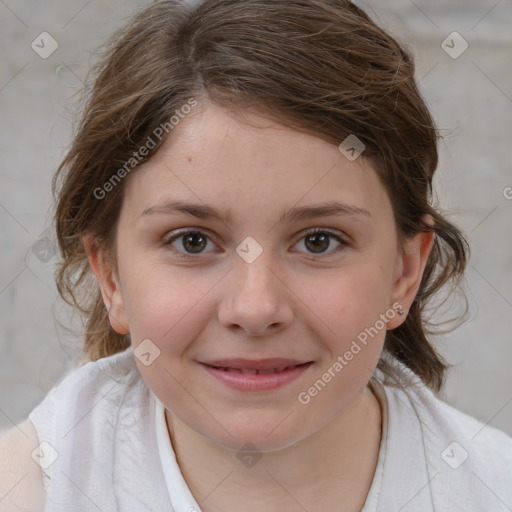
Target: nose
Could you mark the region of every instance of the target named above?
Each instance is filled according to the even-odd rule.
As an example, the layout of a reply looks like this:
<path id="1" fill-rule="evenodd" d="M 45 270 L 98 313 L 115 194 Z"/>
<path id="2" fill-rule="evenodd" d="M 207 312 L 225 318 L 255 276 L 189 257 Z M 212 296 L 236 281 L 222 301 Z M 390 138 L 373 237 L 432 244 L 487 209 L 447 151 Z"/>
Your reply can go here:
<path id="1" fill-rule="evenodd" d="M 224 327 L 234 330 L 243 331 L 250 336 L 262 336 L 275 333 L 283 329 L 293 321 L 293 310 L 291 302 L 293 294 L 287 286 L 283 277 L 279 272 L 270 267 L 270 261 L 263 254 L 255 261 L 248 263 L 237 256 L 233 268 L 227 277 L 228 281 L 225 285 L 219 307 L 218 315 L 219 321 Z"/>

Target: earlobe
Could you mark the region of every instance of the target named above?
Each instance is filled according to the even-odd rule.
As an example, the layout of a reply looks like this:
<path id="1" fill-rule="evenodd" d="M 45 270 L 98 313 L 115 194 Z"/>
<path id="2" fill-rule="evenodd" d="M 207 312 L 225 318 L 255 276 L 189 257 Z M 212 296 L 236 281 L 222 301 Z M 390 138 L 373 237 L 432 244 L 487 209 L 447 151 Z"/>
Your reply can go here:
<path id="1" fill-rule="evenodd" d="M 122 335 L 128 334 L 130 331 L 126 313 L 123 295 L 116 276 L 108 262 L 105 254 L 97 242 L 92 236 L 88 235 L 83 238 L 84 247 L 92 270 L 100 287 L 103 301 L 107 310 L 112 328 L 118 333 Z"/>
<path id="2" fill-rule="evenodd" d="M 429 231 L 427 232 L 420 232 L 406 242 L 403 254 L 399 256 L 396 274 L 392 292 L 392 304 L 397 302 L 401 304 L 405 312 L 404 316 L 395 316 L 388 324 L 387 329 L 390 330 L 396 328 L 404 321 L 411 306 L 418 292 L 426 265 L 434 243 L 435 231 Z M 427 216 L 427 223 L 433 226 L 433 220 L 431 216 Z"/>

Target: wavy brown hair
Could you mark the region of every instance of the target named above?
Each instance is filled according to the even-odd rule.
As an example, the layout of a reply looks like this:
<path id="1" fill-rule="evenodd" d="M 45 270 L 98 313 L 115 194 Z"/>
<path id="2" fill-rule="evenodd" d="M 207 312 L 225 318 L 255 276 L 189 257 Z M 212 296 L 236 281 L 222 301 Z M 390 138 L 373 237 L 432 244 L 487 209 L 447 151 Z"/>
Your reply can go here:
<path id="1" fill-rule="evenodd" d="M 63 260 L 56 272 L 57 288 L 63 299 L 81 312 L 85 328 L 84 355 L 91 361 L 127 349 L 131 338 L 116 333 L 111 327 L 99 287 L 90 268 L 82 239 L 88 234 L 106 251 L 116 272 L 116 229 L 127 176 L 100 200 L 95 193 L 141 148 L 156 129 L 192 98 L 204 98 L 237 114 L 250 107 L 284 125 L 337 145 L 352 133 L 366 145 L 364 155 L 373 165 L 391 200 L 400 244 L 421 231 L 434 230 L 435 238 L 418 293 L 406 319 L 399 327 L 386 333 L 385 354 L 405 364 L 433 389 L 440 391 L 448 366 L 428 339 L 437 332 L 427 316 L 429 303 L 445 285 L 450 284 L 449 295 L 459 290 L 470 248 L 462 233 L 433 203 L 432 179 L 437 167 L 439 134 L 414 78 L 414 62 L 409 50 L 375 23 L 365 12 L 347 0 L 211 0 L 197 1 L 174 0 L 151 3 L 111 37 L 89 77 L 84 107 L 73 141 L 51 184 L 56 204 L 54 218 L 58 243 Z M 389 363 L 382 357 L 378 367 L 389 373 Z M 165 136 L 142 161 L 146 161 L 160 148 Z M 432 215 L 433 227 L 424 224 L 423 215 Z"/>

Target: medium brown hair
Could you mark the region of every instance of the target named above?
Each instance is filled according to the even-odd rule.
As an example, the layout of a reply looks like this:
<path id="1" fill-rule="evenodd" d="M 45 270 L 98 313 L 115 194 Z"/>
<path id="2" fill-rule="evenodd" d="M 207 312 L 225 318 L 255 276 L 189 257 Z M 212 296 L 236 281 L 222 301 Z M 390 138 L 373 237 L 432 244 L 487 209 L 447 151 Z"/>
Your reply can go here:
<path id="1" fill-rule="evenodd" d="M 384 352 L 412 369 L 431 389 L 440 390 L 448 367 L 427 337 L 436 333 L 427 315 L 427 306 L 441 288 L 451 281 L 450 293 L 459 290 L 470 248 L 461 231 L 446 219 L 432 203 L 432 179 L 438 163 L 438 131 L 415 82 L 413 58 L 405 47 L 373 22 L 365 12 L 347 0 L 207 0 L 193 3 L 182 0 L 156 2 L 144 9 L 110 39 L 100 60 L 92 69 L 85 105 L 72 145 L 53 178 L 52 187 L 57 204 L 54 218 L 57 238 L 63 260 L 56 272 L 57 289 L 64 300 L 81 311 L 85 326 L 84 354 L 92 361 L 127 349 L 131 339 L 115 332 L 110 324 L 98 284 L 93 277 L 82 240 L 88 234 L 111 256 L 112 269 L 116 271 L 116 229 L 127 176 L 100 199 L 93 192 L 110 180 L 156 130 L 191 98 L 203 98 L 238 114 L 251 107 L 281 124 L 338 145 L 351 133 L 365 144 L 364 155 L 372 164 L 391 199 L 400 246 L 407 238 L 423 231 L 433 230 L 436 236 L 417 295 L 403 324 L 386 333 Z M 142 161 L 147 161 L 164 142 L 164 136 Z M 428 213 L 435 223 L 430 228 L 422 219 Z M 386 372 L 391 370 L 383 357 L 378 366 Z"/>

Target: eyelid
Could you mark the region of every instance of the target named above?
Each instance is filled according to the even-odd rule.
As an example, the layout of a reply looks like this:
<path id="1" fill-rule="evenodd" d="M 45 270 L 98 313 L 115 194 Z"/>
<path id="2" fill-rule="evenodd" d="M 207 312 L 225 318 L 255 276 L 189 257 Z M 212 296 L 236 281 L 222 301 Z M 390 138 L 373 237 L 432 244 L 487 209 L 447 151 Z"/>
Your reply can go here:
<path id="1" fill-rule="evenodd" d="M 349 237 L 338 231 L 328 228 L 318 227 L 307 229 L 301 233 L 300 237 L 294 245 L 298 243 L 306 237 L 310 235 L 324 233 L 335 239 L 340 245 L 333 250 L 328 252 L 320 253 L 306 253 L 309 259 L 320 259 L 327 258 L 338 253 L 345 248 L 351 245 L 349 241 Z"/>
<path id="2" fill-rule="evenodd" d="M 206 236 L 213 243 L 218 247 L 209 231 L 203 228 L 198 228 L 188 227 L 185 228 L 174 230 L 170 233 L 164 237 L 161 243 L 164 248 L 169 249 L 179 257 L 184 259 L 193 260 L 197 261 L 205 257 L 208 253 L 200 253 L 195 255 L 180 251 L 174 248 L 171 244 L 178 239 L 189 233 L 199 233 Z"/>
<path id="3" fill-rule="evenodd" d="M 204 235 L 218 247 L 208 230 L 203 228 L 198 228 L 188 227 L 172 231 L 170 235 L 163 238 L 162 245 L 165 248 L 170 248 L 171 251 L 178 254 L 178 257 L 186 259 L 199 261 L 210 253 L 199 253 L 195 255 L 174 249 L 171 244 L 178 239 L 186 234 L 193 233 L 199 233 Z M 316 259 L 329 256 L 338 253 L 341 249 L 350 246 L 349 237 L 339 231 L 321 227 L 314 227 L 301 231 L 299 238 L 293 245 L 297 244 L 307 236 L 320 233 L 324 233 L 335 239 L 340 245 L 332 251 L 324 253 L 304 253 L 309 255 L 309 259 Z"/>
<path id="4" fill-rule="evenodd" d="M 334 237 L 339 237 L 339 238 L 344 240 L 345 242 L 345 238 L 349 238 L 344 233 L 330 228 L 326 228 L 319 226 L 320 227 L 309 228 L 301 232 L 301 238 L 310 234 L 321 233 L 326 233 Z"/>

